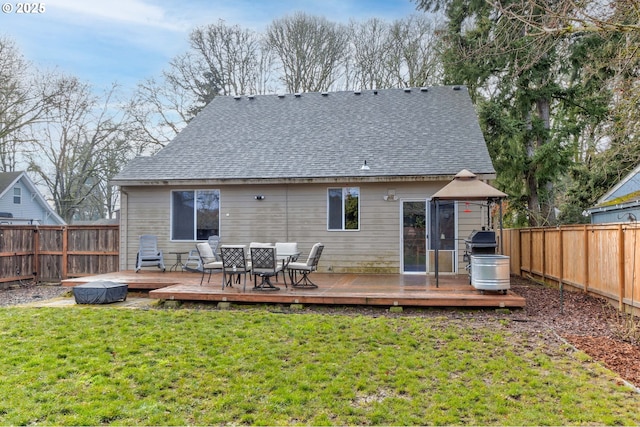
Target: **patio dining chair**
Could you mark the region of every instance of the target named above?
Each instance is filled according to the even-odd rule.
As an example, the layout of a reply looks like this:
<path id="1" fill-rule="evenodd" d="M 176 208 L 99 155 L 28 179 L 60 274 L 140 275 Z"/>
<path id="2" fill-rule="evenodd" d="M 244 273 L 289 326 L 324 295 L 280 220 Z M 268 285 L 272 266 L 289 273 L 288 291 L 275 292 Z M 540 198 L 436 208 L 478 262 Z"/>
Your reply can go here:
<path id="1" fill-rule="evenodd" d="M 247 261 L 246 256 L 246 245 L 220 245 L 222 262 L 223 280 L 222 287 L 223 291 L 226 286 L 231 287 L 235 277 L 237 283 L 239 284 L 241 275 L 244 275 L 243 292 L 246 288 L 246 276 L 250 271 L 250 265 Z"/>
<path id="2" fill-rule="evenodd" d="M 319 287 L 308 278 L 309 274 L 317 270 L 317 266 L 321 255 L 325 246 L 319 242 L 313 245 L 306 262 L 290 262 L 287 267 L 292 285 L 293 287 L 306 288 L 316 288 Z M 301 278 L 297 280 L 295 280 L 297 273 L 303 274 Z"/>
<path id="3" fill-rule="evenodd" d="M 141 235 L 139 239 L 139 249 L 137 253 L 135 272 L 137 273 L 143 267 L 152 266 L 156 266 L 164 272 L 166 269 L 164 262 L 162 250 L 158 249 L 157 236 L 153 235 Z"/>
<path id="4" fill-rule="evenodd" d="M 202 272 L 202 275 L 200 285 L 202 285 L 204 277 L 207 271 L 209 272 L 208 284 L 210 281 L 213 270 L 223 270 L 223 264 L 221 261 L 217 261 L 215 254 L 210 245 L 206 242 L 196 243 L 196 249 L 199 255 Z"/>
<path id="5" fill-rule="evenodd" d="M 283 279 L 286 283 L 285 270 L 289 262 L 296 262 L 300 254 L 297 242 L 275 242 L 276 251 L 276 255 L 278 259 L 282 261 L 283 270 L 282 271 Z"/>
<path id="6" fill-rule="evenodd" d="M 261 247 L 254 247 L 250 248 L 251 258 L 251 273 L 254 278 L 254 290 L 279 290 L 279 288 L 273 285 L 270 280 L 270 277 L 276 276 L 282 269 L 282 264 L 278 262 L 275 246 L 263 246 Z M 257 285 L 257 277 L 261 276 L 261 283 Z"/>
<path id="7" fill-rule="evenodd" d="M 184 265 L 183 270 L 194 272 L 202 272 L 203 268 L 200 255 L 197 248 L 190 251 Z M 220 241 L 220 236 L 210 236 L 207 242 L 211 248 L 215 258 L 215 261 L 222 261 L 218 253 Z"/>

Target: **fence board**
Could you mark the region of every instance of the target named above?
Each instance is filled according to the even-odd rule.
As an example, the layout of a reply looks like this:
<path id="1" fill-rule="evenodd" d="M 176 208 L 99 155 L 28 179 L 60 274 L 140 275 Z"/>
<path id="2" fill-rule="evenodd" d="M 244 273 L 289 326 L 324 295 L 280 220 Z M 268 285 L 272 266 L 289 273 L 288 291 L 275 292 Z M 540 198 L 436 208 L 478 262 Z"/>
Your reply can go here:
<path id="1" fill-rule="evenodd" d="M 23 226 L 1 225 L 0 230 L 0 282 L 9 282 L 18 280 L 33 279 L 44 281 L 56 281 L 72 277 L 77 277 L 119 271 L 119 229 L 118 225 L 82 226 L 39 226 L 33 225 Z"/>
<path id="2" fill-rule="evenodd" d="M 619 303 L 620 308 L 627 309 L 631 307 L 640 308 L 640 226 L 634 223 L 623 224 L 601 224 L 540 228 L 506 229 L 505 255 L 510 256 L 511 270 L 514 274 L 532 274 L 546 281 L 561 282 L 576 288 L 601 295 Z"/>

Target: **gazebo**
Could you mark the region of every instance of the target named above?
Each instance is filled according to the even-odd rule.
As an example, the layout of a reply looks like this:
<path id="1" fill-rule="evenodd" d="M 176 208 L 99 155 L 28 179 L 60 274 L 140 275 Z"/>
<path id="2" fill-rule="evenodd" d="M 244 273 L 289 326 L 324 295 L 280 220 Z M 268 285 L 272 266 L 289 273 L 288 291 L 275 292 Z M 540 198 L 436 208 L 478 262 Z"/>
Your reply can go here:
<path id="1" fill-rule="evenodd" d="M 478 179 L 477 175 L 465 169 L 456 174 L 453 180 L 432 196 L 432 201 L 435 205 L 435 212 L 439 212 L 439 208 L 441 201 L 477 201 L 489 203 L 498 203 L 499 208 L 500 248 L 501 254 L 503 251 L 502 216 L 502 205 L 500 202 L 508 196 L 499 190 L 484 182 Z M 438 255 L 439 243 L 435 245 L 435 268 L 436 286 L 438 286 L 439 274 L 439 259 Z M 435 226 L 437 231 L 440 227 L 439 222 L 439 216 L 435 214 Z"/>

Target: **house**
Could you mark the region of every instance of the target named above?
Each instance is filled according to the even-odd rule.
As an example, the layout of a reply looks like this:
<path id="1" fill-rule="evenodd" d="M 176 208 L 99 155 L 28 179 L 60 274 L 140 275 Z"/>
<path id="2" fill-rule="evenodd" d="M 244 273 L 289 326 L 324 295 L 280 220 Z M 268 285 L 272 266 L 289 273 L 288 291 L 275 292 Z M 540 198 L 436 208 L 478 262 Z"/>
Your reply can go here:
<path id="1" fill-rule="evenodd" d="M 477 228 L 491 226 L 487 207 L 481 203 L 458 201 L 439 205 L 439 230 L 435 229 L 435 204 L 430 203 L 431 196 L 448 183 L 463 169 L 470 170 L 483 182 L 496 176 L 467 88 L 459 86 L 246 96 L 218 96 L 169 144 L 153 156 L 134 158 L 111 182 L 121 187 L 121 269 L 133 269 L 140 235 L 155 234 L 164 253 L 191 251 L 197 241 L 205 240 L 211 235 L 219 235 L 223 244 L 247 244 L 251 242 L 297 241 L 304 257 L 315 242 L 326 244 L 318 271 L 423 274 L 434 270 L 434 249 L 439 241 L 439 272 L 464 272 L 464 238 Z"/>
<path id="2" fill-rule="evenodd" d="M 0 224 L 22 225 L 26 224 L 49 225 L 64 225 L 65 221 L 58 215 L 38 190 L 34 184 L 24 172 L 5 172 L 0 174 Z"/>
<path id="3" fill-rule="evenodd" d="M 591 217 L 591 223 L 607 223 L 635 221 L 640 218 L 640 165 L 639 165 L 614 186 L 598 200 L 596 205 L 586 210 Z"/>

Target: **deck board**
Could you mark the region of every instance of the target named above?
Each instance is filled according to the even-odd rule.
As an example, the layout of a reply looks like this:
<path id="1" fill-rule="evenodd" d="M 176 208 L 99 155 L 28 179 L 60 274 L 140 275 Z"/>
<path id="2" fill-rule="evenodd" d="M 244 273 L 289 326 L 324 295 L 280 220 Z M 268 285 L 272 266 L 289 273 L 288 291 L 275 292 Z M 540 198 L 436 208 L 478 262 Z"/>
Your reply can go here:
<path id="1" fill-rule="evenodd" d="M 70 287 L 96 280 L 106 280 L 129 284 L 129 289 L 149 290 L 149 298 L 168 300 L 216 302 L 287 304 L 363 305 L 382 306 L 449 307 L 486 307 L 523 308 L 526 303 L 525 299 L 509 291 L 505 294 L 498 292 L 483 292 L 472 288 L 467 275 L 441 275 L 438 288 L 433 275 L 364 274 L 315 273 L 309 277 L 318 285 L 318 289 L 308 289 L 285 287 L 281 277 L 277 284 L 279 291 L 253 291 L 253 279 L 247 277 L 247 292 L 242 292 L 242 284 L 223 290 L 221 286 L 222 280 L 220 273 L 213 274 L 209 284 L 205 276 L 204 285 L 200 286 L 200 273 L 178 272 L 164 272 L 143 270 L 139 272 L 128 271 L 64 280 L 62 284 Z"/>

